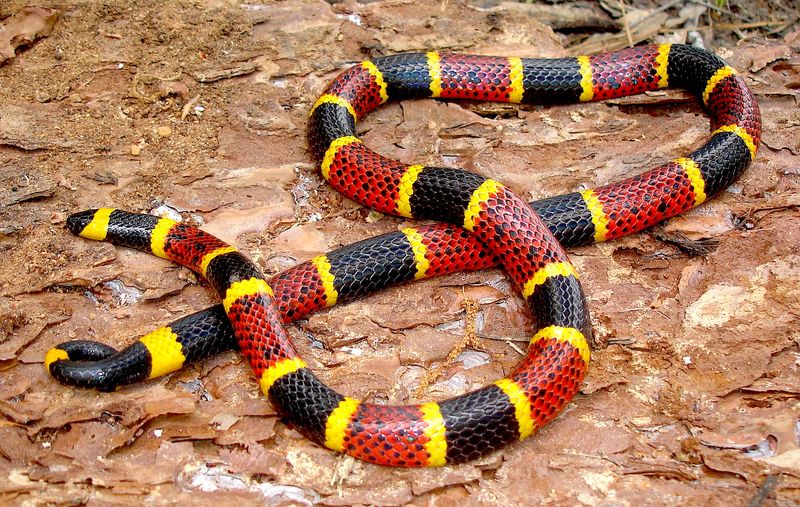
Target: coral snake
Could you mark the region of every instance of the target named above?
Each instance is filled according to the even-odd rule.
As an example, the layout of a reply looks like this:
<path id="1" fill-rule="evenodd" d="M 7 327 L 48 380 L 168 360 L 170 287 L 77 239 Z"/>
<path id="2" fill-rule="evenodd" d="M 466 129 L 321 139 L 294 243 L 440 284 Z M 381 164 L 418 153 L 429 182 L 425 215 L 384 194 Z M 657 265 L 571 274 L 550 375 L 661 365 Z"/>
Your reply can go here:
<path id="1" fill-rule="evenodd" d="M 317 443 L 371 462 L 397 466 L 434 466 L 471 460 L 529 435 L 556 416 L 577 391 L 588 368 L 590 323 L 582 288 L 562 246 L 601 241 L 636 232 L 693 207 L 730 185 L 755 157 L 761 131 L 759 108 L 741 76 L 716 55 L 685 45 L 647 45 L 599 55 L 552 59 L 476 56 L 431 52 L 381 57 L 349 68 L 331 83 L 311 109 L 308 129 L 311 152 L 320 163 L 323 177 L 343 195 L 383 213 L 452 224 L 423 226 L 369 239 L 317 257 L 274 277 L 268 284 L 255 265 L 229 245 L 199 229 L 164 218 L 103 208 L 70 215 L 66 225 L 76 235 L 140 249 L 185 265 L 203 275 L 224 301 L 221 305 L 193 315 L 148 334 L 123 351 L 89 341 L 68 342 L 49 350 L 44 363 L 50 373 L 64 383 L 102 389 L 162 375 L 232 346 L 232 335 L 259 379 L 261 388 L 284 420 Z M 356 135 L 356 121 L 389 99 L 424 97 L 471 99 L 518 103 L 558 103 L 597 100 L 630 95 L 667 87 L 685 88 L 701 100 L 712 121 L 711 138 L 696 151 L 616 183 L 526 204 L 501 183 L 464 170 L 404 164 L 370 151 Z M 445 401 L 401 406 L 370 404 L 343 396 L 324 385 L 298 356 L 283 325 L 314 311 L 410 279 L 490 266 L 499 263 L 521 291 L 535 317 L 535 331 L 525 358 L 508 376 L 485 387 Z"/>

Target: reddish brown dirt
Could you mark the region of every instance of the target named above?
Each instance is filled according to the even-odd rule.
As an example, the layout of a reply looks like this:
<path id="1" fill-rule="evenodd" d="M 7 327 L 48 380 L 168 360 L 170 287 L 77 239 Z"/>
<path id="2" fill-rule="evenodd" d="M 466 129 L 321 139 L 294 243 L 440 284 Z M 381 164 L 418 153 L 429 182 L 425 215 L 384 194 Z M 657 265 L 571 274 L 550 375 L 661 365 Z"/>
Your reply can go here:
<path id="1" fill-rule="evenodd" d="M 306 112 L 327 81 L 344 66 L 372 55 L 431 48 L 529 56 L 566 56 L 559 37 L 515 6 L 483 10 L 456 2 L 418 3 L 403 0 L 360 4 L 297 0 L 259 6 L 219 0 L 140 2 L 65 2 L 53 32 L 0 67 L 0 361 L 0 504 L 158 505 L 175 502 L 209 505 L 412 504 L 695 505 L 798 504 L 800 483 L 800 211 L 800 33 L 774 40 L 757 39 L 718 51 L 743 73 L 760 100 L 766 130 L 758 158 L 742 179 L 721 196 L 651 232 L 571 252 L 589 296 L 598 341 L 586 385 L 564 414 L 534 437 L 475 463 L 435 470 L 394 470 L 356 462 L 315 446 L 278 421 L 241 358 L 231 351 L 165 378 L 103 394 L 55 383 L 42 368 L 44 352 L 61 341 L 90 337 L 119 347 L 156 326 L 215 302 L 213 296 L 190 272 L 146 255 L 74 238 L 62 228 L 67 213 L 101 205 L 146 212 L 166 205 L 243 249 L 269 274 L 340 245 L 402 227 L 403 221 L 376 215 L 341 198 L 320 179 L 305 149 Z M 405 161 L 460 166 L 497 178 L 527 197 L 537 198 L 609 182 L 689 151 L 707 135 L 708 123 L 699 107 L 680 92 L 669 92 L 599 104 L 548 107 L 515 107 L 418 101 L 390 104 L 368 117 L 360 128 L 368 145 Z M 499 270 L 413 283 L 316 315 L 292 329 L 297 344 L 316 372 L 342 392 L 374 401 L 413 403 L 420 380 L 462 341 L 465 326 L 464 299 L 476 300 L 481 350 L 466 349 L 421 395 L 425 399 L 446 397 L 488 383 L 513 367 L 529 332 L 526 310 Z M 0 18 L 18 12 L 24 1 L 3 1 Z"/>

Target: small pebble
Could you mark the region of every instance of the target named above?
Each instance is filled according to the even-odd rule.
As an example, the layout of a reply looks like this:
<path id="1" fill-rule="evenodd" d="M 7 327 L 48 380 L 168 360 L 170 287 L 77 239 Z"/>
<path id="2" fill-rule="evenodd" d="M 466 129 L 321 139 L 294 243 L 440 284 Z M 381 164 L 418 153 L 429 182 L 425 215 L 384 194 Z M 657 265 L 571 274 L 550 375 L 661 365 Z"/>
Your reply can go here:
<path id="1" fill-rule="evenodd" d="M 131 154 L 131 155 L 135 156 L 139 156 L 141 152 L 142 148 L 142 146 L 138 144 L 132 144 L 130 148 Z"/>
<path id="2" fill-rule="evenodd" d="M 157 132 L 159 136 L 163 138 L 167 138 L 171 136 L 172 132 L 171 128 L 167 126 L 157 127 Z"/>

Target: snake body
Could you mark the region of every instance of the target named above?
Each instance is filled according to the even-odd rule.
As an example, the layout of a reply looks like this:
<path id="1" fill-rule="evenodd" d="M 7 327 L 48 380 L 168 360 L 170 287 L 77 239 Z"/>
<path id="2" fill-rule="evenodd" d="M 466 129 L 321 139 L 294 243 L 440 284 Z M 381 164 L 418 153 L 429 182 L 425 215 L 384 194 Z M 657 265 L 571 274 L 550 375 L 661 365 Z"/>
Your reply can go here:
<path id="1" fill-rule="evenodd" d="M 351 67 L 332 82 L 312 108 L 309 120 L 309 144 L 326 180 L 347 197 L 382 212 L 410 218 L 431 219 L 462 226 L 469 234 L 443 228 L 449 251 L 472 240 L 482 254 L 445 256 L 439 261 L 424 234 L 404 231 L 404 254 L 358 263 L 350 257 L 322 256 L 290 274 L 286 291 L 274 291 L 252 263 L 230 246 L 200 230 L 165 219 L 104 208 L 75 214 L 66 222 L 73 233 L 149 251 L 189 267 L 206 277 L 222 298 L 224 310 L 242 352 L 260 380 L 261 387 L 283 418 L 310 438 L 330 448 L 377 464 L 401 466 L 434 466 L 471 460 L 529 435 L 556 416 L 577 391 L 588 367 L 590 328 L 585 300 L 575 271 L 553 233 L 564 243 L 574 245 L 615 238 L 647 227 L 697 205 L 728 186 L 755 157 L 761 131 L 758 107 L 742 78 L 721 59 L 705 51 L 682 45 L 651 45 L 588 57 L 549 59 L 504 58 L 431 52 L 386 56 Z M 403 164 L 370 151 L 356 135 L 356 121 L 390 98 L 438 97 L 528 103 L 576 102 L 624 96 L 669 86 L 685 88 L 699 97 L 712 119 L 711 139 L 694 152 L 614 184 L 546 199 L 530 206 L 497 181 L 463 170 Z M 407 279 L 446 271 L 481 267 L 499 261 L 529 304 L 536 320 L 535 332 L 524 360 L 505 378 L 476 391 L 437 403 L 395 406 L 368 404 L 339 394 L 324 385 L 297 355 L 282 322 L 335 303 L 342 291 L 347 298 Z M 175 330 L 148 335 L 138 342 L 142 357 L 150 356 L 150 371 L 138 375 L 152 377 L 177 368 L 191 357 Z M 45 364 L 56 377 L 71 383 L 80 377 L 81 359 L 112 363 L 120 354 L 85 343 L 51 350 Z M 83 373 L 92 380 L 105 370 L 89 363 Z M 348 268 L 358 282 L 346 290 L 342 289 Z M 483 257 L 481 263 L 457 263 Z"/>

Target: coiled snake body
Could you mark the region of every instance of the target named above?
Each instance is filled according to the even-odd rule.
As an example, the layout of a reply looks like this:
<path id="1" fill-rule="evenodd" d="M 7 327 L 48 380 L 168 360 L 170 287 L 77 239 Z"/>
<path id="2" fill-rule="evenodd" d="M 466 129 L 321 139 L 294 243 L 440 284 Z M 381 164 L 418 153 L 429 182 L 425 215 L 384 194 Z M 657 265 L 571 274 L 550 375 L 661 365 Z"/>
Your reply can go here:
<path id="1" fill-rule="evenodd" d="M 651 45 L 588 57 L 539 59 L 474 56 L 429 52 L 382 57 L 350 68 L 332 82 L 311 109 L 308 131 L 312 155 L 320 162 L 322 175 L 343 195 L 383 213 L 445 222 L 463 227 L 427 226 L 367 240 L 316 258 L 278 276 L 269 285 L 256 267 L 234 248 L 200 230 L 166 219 L 105 208 L 73 214 L 66 223 L 74 234 L 146 250 L 184 265 L 203 275 L 223 299 L 222 309 L 205 311 L 148 334 L 123 352 L 85 341 L 65 343 L 48 352 L 45 365 L 56 378 L 66 383 L 110 389 L 120 384 L 158 376 L 230 346 L 230 330 L 281 417 L 310 438 L 330 448 L 375 463 L 398 466 L 434 466 L 471 460 L 529 435 L 555 417 L 577 391 L 589 365 L 590 320 L 578 276 L 559 243 L 573 245 L 616 238 L 640 230 L 697 205 L 728 186 L 755 157 L 761 130 L 759 110 L 743 79 L 719 57 L 685 45 Z M 669 86 L 686 88 L 701 100 L 712 120 L 712 137 L 695 152 L 611 185 L 545 199 L 529 206 L 501 183 L 464 170 L 410 165 L 383 157 L 367 148 L 356 136 L 356 121 L 389 99 L 431 97 L 529 103 L 589 101 L 634 94 Z M 324 385 L 297 355 L 283 324 L 315 310 L 406 280 L 464 269 L 476 269 L 500 262 L 531 307 L 537 325 L 526 356 L 508 376 L 481 389 L 445 401 L 399 406 L 369 404 L 341 395 Z"/>

